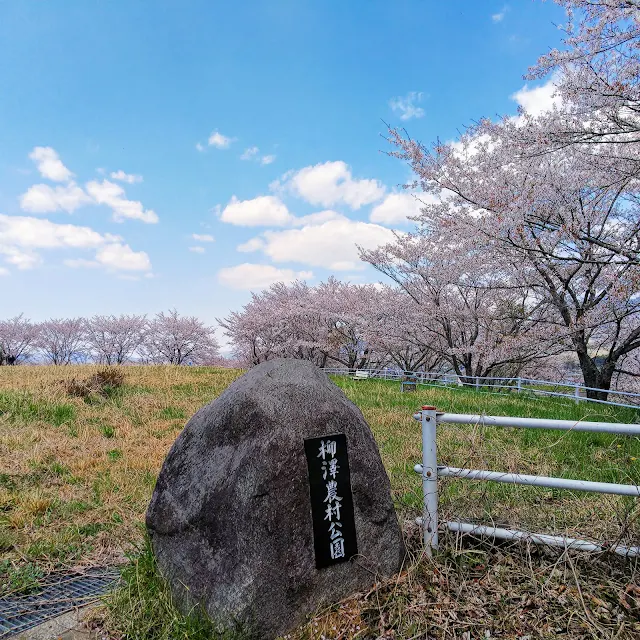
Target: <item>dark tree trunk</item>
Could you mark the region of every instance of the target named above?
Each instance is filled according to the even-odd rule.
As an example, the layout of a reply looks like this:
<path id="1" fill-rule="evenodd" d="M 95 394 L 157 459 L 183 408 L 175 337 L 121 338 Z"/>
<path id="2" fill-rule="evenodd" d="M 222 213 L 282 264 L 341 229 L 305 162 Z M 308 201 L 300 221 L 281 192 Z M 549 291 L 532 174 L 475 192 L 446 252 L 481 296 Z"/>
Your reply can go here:
<path id="1" fill-rule="evenodd" d="M 576 350 L 584 381 L 585 387 L 590 387 L 593 389 L 587 389 L 586 394 L 589 399 L 605 401 L 607 400 L 615 367 L 615 361 L 607 359 L 603 365 L 599 368 L 594 358 L 589 356 L 585 345 L 579 345 Z"/>

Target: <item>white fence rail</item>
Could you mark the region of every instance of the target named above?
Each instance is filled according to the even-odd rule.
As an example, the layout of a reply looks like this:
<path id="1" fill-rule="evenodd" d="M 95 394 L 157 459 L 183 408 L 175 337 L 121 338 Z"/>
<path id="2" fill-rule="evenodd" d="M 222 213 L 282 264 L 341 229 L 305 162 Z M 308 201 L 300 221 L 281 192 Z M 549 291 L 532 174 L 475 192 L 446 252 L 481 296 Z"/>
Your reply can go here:
<path id="1" fill-rule="evenodd" d="M 470 376 L 460 377 L 455 374 L 447 373 L 399 371 L 400 370 L 384 369 L 360 369 L 356 371 L 368 372 L 369 377 L 390 380 L 401 380 L 406 376 L 415 377 L 418 385 L 437 386 L 444 386 L 455 388 L 473 388 L 494 393 L 526 393 L 567 398 L 579 402 L 586 401 L 609 405 L 636 409 L 640 409 L 640 393 L 625 392 L 613 389 L 607 391 L 609 397 L 614 399 L 601 400 L 587 397 L 587 391 L 600 392 L 604 390 L 569 382 L 547 381 L 527 378 L 483 377 Z M 340 375 L 350 375 L 349 369 L 324 367 L 324 371 L 329 374 Z"/>
<path id="2" fill-rule="evenodd" d="M 640 424 L 623 424 L 596 422 L 577 422 L 571 421 L 440 413 L 432 406 L 423 406 L 421 411 L 413 415 L 414 419 L 420 420 L 422 428 L 422 464 L 415 465 L 414 470 L 421 475 L 423 490 L 423 516 L 417 520 L 423 529 L 423 535 L 426 551 L 430 556 L 432 549 L 438 549 L 438 477 L 447 477 L 574 490 L 629 496 L 640 497 L 640 486 L 508 473 L 494 471 L 438 466 L 436 437 L 438 424 L 447 423 L 478 424 L 506 427 L 554 429 L 593 432 L 601 432 L 631 436 L 640 436 Z M 589 551 L 609 551 L 628 557 L 640 555 L 640 547 L 617 545 L 609 547 L 588 541 L 560 536 L 554 536 L 461 522 L 447 522 L 443 525 L 451 531 L 503 539 L 527 540 L 533 543 Z"/>

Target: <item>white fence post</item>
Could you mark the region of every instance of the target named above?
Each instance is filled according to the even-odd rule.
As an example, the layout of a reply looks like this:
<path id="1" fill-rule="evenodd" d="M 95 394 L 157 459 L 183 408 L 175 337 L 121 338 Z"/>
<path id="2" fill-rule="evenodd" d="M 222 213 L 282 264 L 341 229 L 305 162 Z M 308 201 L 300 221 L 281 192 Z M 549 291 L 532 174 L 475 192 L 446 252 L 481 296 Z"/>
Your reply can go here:
<path id="1" fill-rule="evenodd" d="M 431 557 L 433 549 L 438 549 L 438 528 L 437 457 L 436 434 L 436 408 L 432 406 L 423 406 L 421 414 L 422 436 L 422 463 L 423 507 L 422 526 L 426 554 Z"/>
<path id="2" fill-rule="evenodd" d="M 477 375 L 475 378 L 475 385 L 476 391 L 479 391 L 480 385 L 479 381 L 479 377 Z"/>
<path id="3" fill-rule="evenodd" d="M 518 377 L 517 380 L 517 390 L 519 393 L 522 389 L 522 382 L 520 377 Z"/>
<path id="4" fill-rule="evenodd" d="M 576 384 L 575 387 L 574 396 L 575 394 L 575 402 L 578 403 L 580 402 L 580 397 L 581 399 L 580 393 L 580 389 L 578 384 Z"/>

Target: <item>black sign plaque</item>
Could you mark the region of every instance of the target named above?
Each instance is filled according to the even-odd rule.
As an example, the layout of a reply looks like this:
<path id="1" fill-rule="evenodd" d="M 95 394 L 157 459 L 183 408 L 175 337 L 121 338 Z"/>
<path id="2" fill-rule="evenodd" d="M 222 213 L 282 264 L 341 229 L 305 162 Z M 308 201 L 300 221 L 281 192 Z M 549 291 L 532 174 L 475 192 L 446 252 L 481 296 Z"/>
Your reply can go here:
<path id="1" fill-rule="evenodd" d="M 346 434 L 334 434 L 317 438 L 305 439 L 304 444 L 308 470 L 313 527 L 316 568 L 321 569 L 350 559 L 357 554 L 357 546 Z"/>

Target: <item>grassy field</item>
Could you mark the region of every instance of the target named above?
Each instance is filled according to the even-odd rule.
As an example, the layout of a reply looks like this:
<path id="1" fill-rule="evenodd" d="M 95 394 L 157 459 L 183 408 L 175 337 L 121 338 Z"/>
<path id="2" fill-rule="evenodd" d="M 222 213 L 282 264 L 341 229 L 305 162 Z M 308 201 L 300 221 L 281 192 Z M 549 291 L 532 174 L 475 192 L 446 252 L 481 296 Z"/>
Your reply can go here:
<path id="1" fill-rule="evenodd" d="M 163 591 L 144 540 L 143 516 L 162 460 L 185 422 L 198 408 L 212 400 L 242 372 L 207 368 L 126 367 L 124 384 L 81 398 L 68 394 L 70 379 L 90 377 L 97 367 L 0 367 L 0 594 L 26 589 L 51 569 L 123 562 L 126 554 L 138 549 L 127 563 L 128 587 L 114 597 L 102 622 L 114 637 L 143 638 L 210 637 L 209 630 L 178 617 Z M 393 496 L 414 558 L 394 583 L 377 585 L 375 590 L 317 615 L 295 638 L 454 637 L 639 638 L 640 589 L 636 584 L 636 564 L 614 558 L 563 554 L 483 543 L 470 545 L 445 534 L 442 552 L 432 561 L 420 555 L 419 532 L 413 522 L 421 503 L 420 480 L 411 469 L 420 457 L 420 425 L 410 416 L 423 404 L 433 404 L 443 411 L 620 422 L 640 422 L 637 412 L 557 399 L 496 395 L 468 390 L 421 387 L 417 393 L 400 394 L 398 382 L 333 379 L 362 410 L 375 435 L 392 484 Z M 607 435 L 487 428 L 475 425 L 443 425 L 438 433 L 439 462 L 456 466 L 640 484 L 640 440 Z M 640 534 L 636 501 L 632 499 L 448 479 L 441 483 L 441 517 L 510 525 L 531 530 L 574 534 L 599 540 L 638 543 Z"/>

